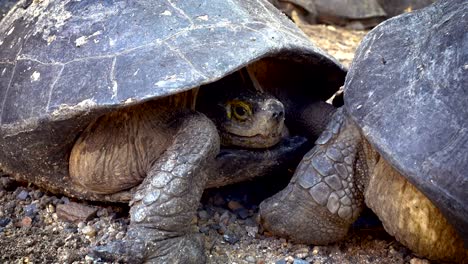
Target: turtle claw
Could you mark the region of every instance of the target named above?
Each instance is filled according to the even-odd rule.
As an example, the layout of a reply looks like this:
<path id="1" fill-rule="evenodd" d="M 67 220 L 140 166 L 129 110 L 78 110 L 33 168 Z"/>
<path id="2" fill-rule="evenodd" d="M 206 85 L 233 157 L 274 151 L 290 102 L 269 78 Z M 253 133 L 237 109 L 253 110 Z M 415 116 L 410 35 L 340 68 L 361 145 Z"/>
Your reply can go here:
<path id="1" fill-rule="evenodd" d="M 96 246 L 90 250 L 90 256 L 99 261 L 109 262 L 126 263 L 143 263 L 145 254 L 145 246 L 143 241 L 131 240 L 120 240 L 118 241 L 113 241 L 105 245 L 101 246 Z"/>
<path id="2" fill-rule="evenodd" d="M 158 241 L 150 240 L 130 239 L 126 238 L 122 240 L 110 242 L 107 245 L 94 247 L 89 254 L 97 261 L 124 263 L 204 263 L 205 261 L 203 237 L 199 234 L 189 234 L 184 236 L 170 238 Z"/>

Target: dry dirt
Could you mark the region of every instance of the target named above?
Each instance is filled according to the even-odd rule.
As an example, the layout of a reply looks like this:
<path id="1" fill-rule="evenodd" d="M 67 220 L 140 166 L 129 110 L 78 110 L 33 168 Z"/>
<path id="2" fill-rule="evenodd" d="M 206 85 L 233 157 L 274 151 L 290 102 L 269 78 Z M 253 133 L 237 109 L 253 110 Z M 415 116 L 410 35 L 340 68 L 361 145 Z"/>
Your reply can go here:
<path id="1" fill-rule="evenodd" d="M 255 188 L 264 183 L 253 183 L 238 185 L 228 188 L 207 191 L 199 208 L 196 221 L 198 230 L 205 238 L 208 263 L 318 263 L 431 263 L 426 260 L 417 258 L 409 250 L 385 233 L 382 227 L 371 213 L 354 227 L 345 241 L 327 246 L 319 246 L 294 244 L 286 240 L 272 237 L 261 231 L 255 221 L 260 197 L 253 198 L 249 190 L 255 192 Z M 46 193 L 31 186 L 23 186 L 7 181 L 4 177 L 4 187 L 0 187 L 0 263 L 92 263 L 93 259 L 86 254 L 91 246 L 102 244 L 112 239 L 123 237 L 128 223 L 128 207 L 102 204 L 90 204 L 79 202 L 97 210 L 96 214 L 85 220 L 75 223 L 64 222 L 57 212 L 57 207 L 61 204 L 69 204 L 70 200 L 65 197 L 57 197 Z M 366 32 L 349 30 L 336 27 L 321 25 L 310 26 L 306 25 L 301 27 L 315 43 L 349 67 L 356 46 Z M 290 217 L 294 217 L 293 210 Z"/>

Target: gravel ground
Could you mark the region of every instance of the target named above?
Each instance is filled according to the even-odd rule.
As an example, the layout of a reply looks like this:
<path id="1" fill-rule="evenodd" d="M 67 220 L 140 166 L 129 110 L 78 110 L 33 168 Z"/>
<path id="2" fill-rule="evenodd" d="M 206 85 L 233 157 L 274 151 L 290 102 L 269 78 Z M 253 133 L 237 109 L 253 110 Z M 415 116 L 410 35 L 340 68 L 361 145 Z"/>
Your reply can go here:
<path id="1" fill-rule="evenodd" d="M 206 253 L 209 263 L 293 263 L 297 264 L 310 263 L 431 263 L 418 258 L 387 234 L 379 224 L 375 224 L 372 215 L 363 220 L 371 225 L 361 223 L 359 227 L 355 227 L 345 241 L 327 246 L 293 244 L 284 239 L 278 239 L 261 230 L 256 221 L 258 204 L 264 194 L 253 197 L 246 193 L 266 184 L 262 180 L 204 192 L 205 193 L 194 221 L 199 232 L 204 233 Z M 23 186 L 6 178 L 1 178 L 5 186 L 0 189 L 0 263 L 92 263 L 93 259 L 87 254 L 89 248 L 124 236 L 128 222 L 128 207 L 75 201 L 63 196 L 53 196 L 33 187 Z M 84 213 L 81 217 L 71 216 L 63 211 Z"/>
<path id="2" fill-rule="evenodd" d="M 370 212 L 353 228 L 345 241 L 327 246 L 321 246 L 294 244 L 284 239 L 278 239 L 261 230 L 256 221 L 259 202 L 282 187 L 271 188 L 268 192 L 259 194 L 257 190 L 267 184 L 261 180 L 220 189 L 206 191 L 194 220 L 198 229 L 204 236 L 208 263 L 296 263 L 401 263 L 422 264 L 431 262 L 416 257 L 406 248 L 389 236 Z M 0 263 L 92 263 L 93 259 L 87 255 L 88 248 L 102 244 L 110 240 L 124 237 L 128 221 L 128 207 L 124 205 L 89 203 L 81 201 L 74 201 L 65 197 L 48 194 L 31 186 L 25 186 L 2 177 L 0 187 Z M 322 25 L 312 26 L 300 26 L 318 45 L 349 67 L 356 45 L 364 35 L 364 31 L 351 31 L 335 27 Z M 290 217 L 294 217 L 293 210 Z"/>

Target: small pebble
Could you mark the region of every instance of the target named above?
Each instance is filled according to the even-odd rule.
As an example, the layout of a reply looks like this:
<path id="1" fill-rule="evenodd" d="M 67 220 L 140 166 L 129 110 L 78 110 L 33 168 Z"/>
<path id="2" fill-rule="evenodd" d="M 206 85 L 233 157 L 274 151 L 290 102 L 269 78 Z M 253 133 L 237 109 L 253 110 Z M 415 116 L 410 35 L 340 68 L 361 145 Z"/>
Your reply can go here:
<path id="1" fill-rule="evenodd" d="M 109 214 L 108 210 L 106 208 L 102 208 L 98 210 L 96 214 L 97 216 L 97 217 L 101 218 L 102 217 L 107 217 Z"/>
<path id="2" fill-rule="evenodd" d="M 11 221 L 11 219 L 9 218 L 0 218 L 0 227 L 4 227 L 8 225 Z"/>
<path id="3" fill-rule="evenodd" d="M 55 213 L 55 209 L 54 205 L 50 204 L 47 206 L 47 212 L 50 213 Z"/>
<path id="4" fill-rule="evenodd" d="M 240 239 L 235 235 L 230 233 L 227 233 L 223 235 L 223 240 L 229 243 L 229 244 L 233 244 L 237 243 Z"/>
<path id="5" fill-rule="evenodd" d="M 225 211 L 220 217 L 219 222 L 221 224 L 228 225 L 230 218 L 231 215 L 230 215 L 229 211 Z"/>
<path id="6" fill-rule="evenodd" d="M 94 227 L 90 226 L 85 226 L 85 227 L 81 229 L 81 232 L 85 235 L 90 237 L 94 237 L 96 234 L 96 229 Z"/>
<path id="7" fill-rule="evenodd" d="M 19 200 L 25 200 L 29 197 L 29 193 L 25 190 L 21 190 L 21 192 L 15 197 Z"/>
<path id="8" fill-rule="evenodd" d="M 89 206 L 82 204 L 71 202 L 64 204 L 59 204 L 56 206 L 56 210 L 58 217 L 62 220 L 72 222 L 88 221 L 95 217 L 97 212 L 97 208 Z"/>
<path id="9" fill-rule="evenodd" d="M 257 226 L 251 227 L 253 226 L 246 226 L 245 229 L 247 232 L 248 236 L 255 238 L 258 232 L 258 228 Z"/>
<path id="10" fill-rule="evenodd" d="M 235 201 L 229 201 L 228 204 L 228 208 L 232 211 L 234 212 L 235 211 L 239 209 L 244 208 L 239 202 Z"/>
<path id="11" fill-rule="evenodd" d="M 309 249 L 308 247 L 304 247 L 299 249 L 294 252 L 295 258 L 300 259 L 305 259 L 309 254 Z"/>
<path id="12" fill-rule="evenodd" d="M 87 225 L 83 222 L 79 222 L 77 226 L 79 229 L 82 229 Z"/>
<path id="13" fill-rule="evenodd" d="M 118 232 L 115 237 L 115 239 L 120 240 L 124 238 L 125 234 L 124 232 Z"/>
<path id="14" fill-rule="evenodd" d="M 198 212 L 198 217 L 202 220 L 207 220 L 211 217 L 210 216 L 207 211 L 203 210 L 199 211 Z"/>
<path id="15" fill-rule="evenodd" d="M 286 260 L 282 259 L 277 261 L 276 260 L 275 264 L 287 264 Z"/>
<path id="16" fill-rule="evenodd" d="M 25 206 L 24 211 L 26 216 L 33 218 L 35 217 L 39 210 L 37 207 L 37 204 L 33 203 L 32 204 L 28 204 L 30 205 Z"/>
<path id="17" fill-rule="evenodd" d="M 71 203 L 70 202 L 70 201 L 68 197 L 64 196 L 62 196 L 60 200 L 62 202 L 65 204 Z"/>
<path id="18" fill-rule="evenodd" d="M 315 255 L 317 255 L 319 252 L 319 247 L 318 246 L 314 246 L 312 250 L 312 254 Z"/>
<path id="19" fill-rule="evenodd" d="M 31 195 L 35 200 L 39 199 L 44 195 L 43 192 L 39 191 L 41 190 L 36 190 L 35 192 L 34 190 L 31 194 Z"/>
<path id="20" fill-rule="evenodd" d="M 252 256 L 248 256 L 244 259 L 249 263 L 256 263 L 256 258 Z"/>
<path id="21" fill-rule="evenodd" d="M 248 210 L 244 208 L 239 208 L 241 209 L 238 209 L 234 211 L 239 218 L 242 219 L 247 219 L 250 215 Z"/>
<path id="22" fill-rule="evenodd" d="M 287 256 L 285 259 L 287 263 L 293 263 L 294 259 L 292 256 Z"/>
<path id="23" fill-rule="evenodd" d="M 199 230 L 200 232 L 206 235 L 208 235 L 210 230 L 210 227 L 206 225 L 202 226 L 201 226 Z"/>
<path id="24" fill-rule="evenodd" d="M 29 217 L 24 217 L 21 221 L 20 226 L 23 227 L 30 227 L 32 223 L 32 219 Z"/>

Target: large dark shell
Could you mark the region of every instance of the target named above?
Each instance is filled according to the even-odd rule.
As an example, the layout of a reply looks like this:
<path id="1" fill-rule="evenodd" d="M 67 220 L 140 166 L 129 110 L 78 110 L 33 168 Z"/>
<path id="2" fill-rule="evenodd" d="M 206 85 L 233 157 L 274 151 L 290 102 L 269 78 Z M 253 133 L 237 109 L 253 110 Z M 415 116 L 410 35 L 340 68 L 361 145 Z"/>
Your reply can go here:
<path id="1" fill-rule="evenodd" d="M 411 182 L 431 199 L 460 233 L 465 241 L 468 242 L 468 35 L 468 6 L 465 0 L 441 1 L 424 9 L 388 20 L 370 32 L 360 46 L 345 82 L 345 107 L 361 128 L 363 133 L 379 152 Z"/>
<path id="2" fill-rule="evenodd" d="M 0 23 L 0 168 L 42 186 L 57 191 L 62 189 L 68 173 L 67 158 L 72 145 L 77 136 L 91 120 L 118 107 L 176 94 L 219 79 L 228 74 L 264 57 L 271 57 L 297 64 L 306 74 L 308 94 L 314 94 L 323 99 L 331 95 L 342 84 L 345 71 L 336 61 L 314 46 L 298 28 L 265 0 L 219 1 L 215 0 L 193 1 L 178 0 L 140 1 L 50 0 L 46 1 L 31 1 L 28 7 L 17 5 Z"/>

